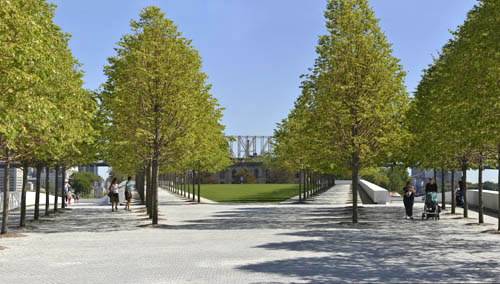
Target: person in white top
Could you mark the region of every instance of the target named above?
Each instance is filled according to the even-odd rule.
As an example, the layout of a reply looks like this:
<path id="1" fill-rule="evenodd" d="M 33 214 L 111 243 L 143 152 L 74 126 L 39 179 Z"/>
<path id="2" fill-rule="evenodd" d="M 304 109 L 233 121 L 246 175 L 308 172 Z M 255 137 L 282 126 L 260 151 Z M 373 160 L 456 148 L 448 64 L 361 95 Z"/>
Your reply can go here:
<path id="1" fill-rule="evenodd" d="M 63 199 L 64 198 L 67 203 L 68 200 L 68 193 L 71 187 L 71 186 L 68 181 L 69 180 L 65 180 L 64 189 L 64 195 Z"/>
<path id="2" fill-rule="evenodd" d="M 119 189 L 118 185 L 117 180 L 118 179 L 114 178 L 110 185 L 109 190 L 109 195 L 113 213 L 115 210 L 118 211 L 118 208 L 117 208 L 119 201 Z"/>

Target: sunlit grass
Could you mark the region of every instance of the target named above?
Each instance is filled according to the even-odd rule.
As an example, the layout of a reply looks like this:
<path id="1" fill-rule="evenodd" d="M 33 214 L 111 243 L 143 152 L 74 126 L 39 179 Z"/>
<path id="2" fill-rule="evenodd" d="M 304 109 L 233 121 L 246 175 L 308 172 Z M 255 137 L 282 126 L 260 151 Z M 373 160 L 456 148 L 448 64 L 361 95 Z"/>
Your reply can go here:
<path id="1" fill-rule="evenodd" d="M 298 184 L 202 184 L 200 193 L 202 197 L 218 202 L 238 203 L 281 202 L 298 195 Z"/>

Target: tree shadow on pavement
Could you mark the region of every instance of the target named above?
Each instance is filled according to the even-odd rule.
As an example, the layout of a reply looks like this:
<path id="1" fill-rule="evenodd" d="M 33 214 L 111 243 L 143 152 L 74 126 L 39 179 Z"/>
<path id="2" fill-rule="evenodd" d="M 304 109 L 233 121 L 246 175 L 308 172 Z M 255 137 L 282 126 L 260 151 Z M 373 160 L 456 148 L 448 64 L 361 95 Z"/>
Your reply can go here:
<path id="1" fill-rule="evenodd" d="M 389 215 L 393 221 L 394 217 L 400 221 L 404 210 L 398 207 L 386 207 L 383 212 L 378 212 L 379 210 L 373 207 L 363 207 L 358 210 L 360 216 L 360 224 L 351 224 L 351 208 L 342 206 L 334 207 L 318 207 L 300 206 L 286 206 L 258 207 L 247 207 L 243 206 L 235 209 L 217 212 L 206 218 L 193 220 L 186 220 L 184 224 L 167 226 L 169 229 L 188 230 L 230 230 L 253 229 L 294 229 L 298 230 L 319 229 L 323 228 L 326 229 L 351 227 L 361 229 L 372 226 L 376 226 L 376 223 L 387 219 Z"/>
<path id="2" fill-rule="evenodd" d="M 289 277 L 293 276 L 309 283 L 368 282 L 500 282 L 500 263 L 496 257 L 500 252 L 500 247 L 496 239 L 480 239 L 480 233 L 452 220 L 437 222 L 386 221 L 373 223 L 365 230 L 346 228 L 324 229 L 284 233 L 280 235 L 306 238 L 305 240 L 267 243 L 256 248 L 269 250 L 303 252 L 310 252 L 313 257 L 300 257 L 283 260 L 271 261 L 241 266 L 237 269 L 250 272 L 277 274 Z M 327 254 L 326 256 L 313 256 L 318 253 Z M 446 231 L 442 230 L 441 226 L 446 226 Z"/>
<path id="3" fill-rule="evenodd" d="M 33 220 L 32 209 L 30 208 L 27 213 L 27 220 L 26 224 L 32 226 L 30 230 L 17 227 L 19 224 L 19 214 L 15 213 L 9 216 L 9 224 L 11 231 L 22 231 L 26 233 L 56 233 L 79 232 L 110 232 L 115 231 L 136 230 L 140 228 L 136 226 L 143 224 L 132 211 L 125 211 L 121 209 L 116 212 L 112 212 L 109 206 L 77 206 L 69 210 L 56 213 L 52 213 L 48 216 L 43 216 L 43 212 L 39 221 Z"/>
<path id="4" fill-rule="evenodd" d="M 207 218 L 194 220 L 187 220 L 184 224 L 168 226 L 168 229 L 187 230 L 230 230 L 253 229 L 309 229 L 317 227 L 328 228 L 341 225 L 338 223 L 350 220 L 348 215 L 345 215 L 345 207 L 332 208 L 328 211 L 319 211 L 312 207 L 302 207 L 298 209 L 292 206 L 277 206 L 275 207 L 242 207 L 235 210 L 230 210 L 218 212 Z"/>
<path id="5" fill-rule="evenodd" d="M 500 263 L 496 256 L 500 254 L 499 240 L 483 237 L 476 226 L 466 226 L 450 218 L 438 221 L 424 220 L 403 220 L 404 209 L 398 206 L 367 206 L 359 209 L 361 224 L 350 224 L 351 210 L 345 207 L 313 207 L 277 206 L 275 207 L 243 207 L 231 210 L 220 211 L 205 219 L 191 220 L 184 224 L 165 226 L 161 229 L 174 230 L 248 230 L 281 229 L 289 232 L 276 232 L 285 239 L 300 239 L 295 241 L 272 242 L 255 247 L 260 250 L 287 251 L 301 253 L 298 257 L 239 266 L 237 269 L 247 272 L 266 273 L 296 278 L 308 283 L 367 282 L 500 282 Z M 421 208 L 415 208 L 416 217 L 421 213 Z M 304 253 L 309 253 L 311 257 L 304 257 Z"/>

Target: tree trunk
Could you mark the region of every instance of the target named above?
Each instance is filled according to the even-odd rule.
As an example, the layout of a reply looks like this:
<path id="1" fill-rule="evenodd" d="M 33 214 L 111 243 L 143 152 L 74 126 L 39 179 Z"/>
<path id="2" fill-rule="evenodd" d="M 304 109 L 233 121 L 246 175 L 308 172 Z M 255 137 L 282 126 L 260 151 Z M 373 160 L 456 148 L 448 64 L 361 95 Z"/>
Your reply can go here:
<path id="1" fill-rule="evenodd" d="M 54 201 L 54 212 L 57 212 L 58 210 L 58 202 L 59 184 L 59 179 L 58 181 L 59 175 L 59 166 L 56 165 L 55 168 L 55 184 Z"/>
<path id="2" fill-rule="evenodd" d="M 313 172 L 312 179 L 312 185 L 311 196 L 313 196 L 315 194 L 317 186 L 317 175 L 314 173 Z"/>
<path id="3" fill-rule="evenodd" d="M 478 175 L 478 214 L 479 212 L 478 220 L 479 224 L 485 223 L 484 222 L 483 202 L 482 195 L 483 197 L 482 191 L 483 183 L 482 179 L 483 169 L 483 154 L 484 153 L 480 152 L 479 162 Z"/>
<path id="4" fill-rule="evenodd" d="M 311 193 L 312 181 L 311 172 L 308 172 L 307 175 L 307 198 L 311 197 Z"/>
<path id="5" fill-rule="evenodd" d="M 135 175 L 135 185 L 136 189 L 139 194 L 140 197 L 140 190 L 139 183 L 140 185 L 139 181 L 140 177 L 139 174 L 140 176 L 139 170 L 136 170 Z"/>
<path id="6" fill-rule="evenodd" d="M 437 171 L 434 167 L 433 171 L 433 175 L 434 181 L 436 184 L 436 188 L 437 186 Z"/>
<path id="7" fill-rule="evenodd" d="M 184 197 L 188 197 L 187 182 L 187 174 L 184 170 L 183 175 L 183 187 Z"/>
<path id="8" fill-rule="evenodd" d="M 195 199 L 196 192 L 195 187 L 195 170 L 192 170 L 192 200 L 194 203 Z"/>
<path id="9" fill-rule="evenodd" d="M 143 167 L 141 173 L 141 187 L 142 195 L 144 199 L 144 205 L 147 206 L 147 199 L 146 178 L 146 171 L 145 167 Z"/>
<path id="10" fill-rule="evenodd" d="M 28 168 L 28 164 L 27 162 L 23 162 L 23 179 L 22 186 L 21 205 L 20 224 L 20 228 L 25 226 L 26 216 L 26 188 L 27 184 Z"/>
<path id="11" fill-rule="evenodd" d="M 305 174 L 305 186 L 304 199 L 305 201 L 308 197 L 310 188 L 310 176 L 308 171 L 306 169 Z"/>
<path id="12" fill-rule="evenodd" d="M 39 210 L 40 194 L 41 176 L 41 171 L 42 167 L 41 166 L 37 166 L 36 171 L 36 188 L 35 203 L 34 216 L 34 220 L 39 220 Z"/>
<path id="13" fill-rule="evenodd" d="M 498 167 L 498 203 L 498 209 L 497 207 L 498 215 L 497 217 L 498 221 L 498 229 L 500 232 L 500 143 L 498 146 L 497 160 L 498 159 L 497 163 Z"/>
<path id="14" fill-rule="evenodd" d="M 158 171 L 158 156 L 156 153 L 153 158 L 152 165 L 152 174 L 151 178 L 152 192 L 153 196 L 152 197 L 152 224 L 154 225 L 158 224 Z"/>
<path id="15" fill-rule="evenodd" d="M 464 218 L 468 218 L 468 212 L 467 193 L 467 164 L 464 160 L 462 163 L 462 175 L 463 173 L 462 179 L 464 190 L 463 191 L 464 197 L 463 212 Z"/>
<path id="16" fill-rule="evenodd" d="M 153 213 L 152 210 L 152 192 L 153 190 L 151 184 L 151 164 L 149 161 L 146 170 L 146 194 L 147 202 L 146 200 L 147 206 L 147 213 L 149 216 L 149 218 L 152 218 Z"/>
<path id="17" fill-rule="evenodd" d="M 2 223 L 1 234 L 6 234 L 8 231 L 8 220 L 9 200 L 9 195 L 10 181 L 9 183 L 10 175 L 10 159 L 9 154 L 10 154 L 8 149 L 6 149 L 5 152 L 6 158 L 4 172 L 4 189 L 2 218 Z"/>
<path id="18" fill-rule="evenodd" d="M 199 169 L 198 171 L 198 191 L 197 202 L 200 203 L 200 197 L 201 199 L 200 195 L 201 179 L 201 173 Z"/>
<path id="19" fill-rule="evenodd" d="M 49 173 L 50 168 L 47 166 L 46 166 L 45 187 L 45 192 L 46 190 L 45 197 L 45 216 L 48 216 L 49 214 L 49 206 L 50 200 L 49 202 L 50 184 L 50 171 Z"/>
<path id="20" fill-rule="evenodd" d="M 455 185 L 455 171 L 453 168 L 451 171 L 451 195 L 452 201 L 451 206 L 452 204 L 451 210 L 451 214 L 455 214 L 456 210 L 456 202 Z"/>
<path id="21" fill-rule="evenodd" d="M 299 173 L 299 202 L 303 201 L 302 200 L 301 189 L 302 191 L 302 170 L 300 170 Z"/>
<path id="22" fill-rule="evenodd" d="M 444 210 L 446 209 L 445 186 L 445 176 L 446 172 L 443 166 L 441 169 L 441 180 L 442 198 L 442 209 Z"/>
<path id="23" fill-rule="evenodd" d="M 62 189 L 61 208 L 66 208 L 66 199 L 65 201 L 66 196 L 64 188 L 64 184 L 66 180 L 66 167 L 62 167 L 62 175 L 61 179 Z"/>
<path id="24" fill-rule="evenodd" d="M 144 185 L 143 179 L 144 175 L 142 170 L 137 170 L 136 175 L 136 189 L 138 192 L 139 196 L 141 200 L 141 204 L 144 204 Z"/>
<path id="25" fill-rule="evenodd" d="M 358 223 L 357 199 L 358 191 L 358 181 L 359 161 L 358 153 L 353 151 L 352 155 L 352 222 L 354 223 Z"/>

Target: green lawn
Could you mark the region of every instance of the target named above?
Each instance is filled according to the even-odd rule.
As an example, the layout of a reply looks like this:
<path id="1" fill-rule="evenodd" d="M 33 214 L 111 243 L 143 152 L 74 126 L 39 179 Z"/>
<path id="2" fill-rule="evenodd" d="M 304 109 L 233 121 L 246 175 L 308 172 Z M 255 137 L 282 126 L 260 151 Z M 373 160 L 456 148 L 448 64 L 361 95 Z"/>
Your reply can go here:
<path id="1" fill-rule="evenodd" d="M 280 202 L 298 195 L 298 184 L 202 184 L 200 193 L 202 197 L 218 202 L 250 203 L 259 202 Z"/>

